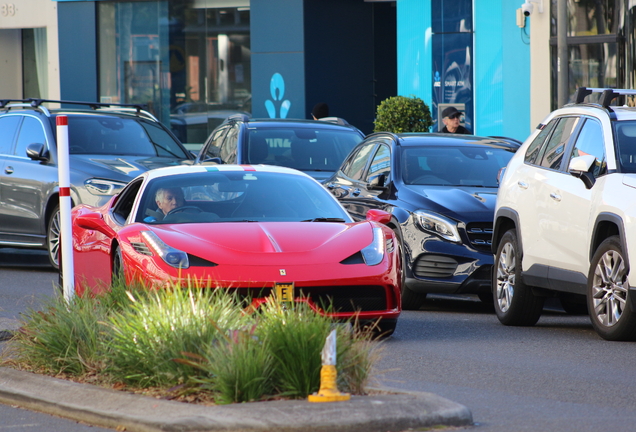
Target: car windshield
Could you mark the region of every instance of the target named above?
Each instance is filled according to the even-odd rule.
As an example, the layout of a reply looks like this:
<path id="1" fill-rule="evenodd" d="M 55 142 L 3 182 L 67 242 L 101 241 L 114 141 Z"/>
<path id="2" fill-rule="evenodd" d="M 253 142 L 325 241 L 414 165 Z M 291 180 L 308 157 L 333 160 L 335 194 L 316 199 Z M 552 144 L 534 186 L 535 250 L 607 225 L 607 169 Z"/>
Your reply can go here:
<path id="1" fill-rule="evenodd" d="M 615 122 L 615 132 L 617 147 L 618 159 L 622 173 L 636 173 L 636 121 L 622 121 L 618 122 Z"/>
<path id="2" fill-rule="evenodd" d="M 280 222 L 284 221 L 329 222 L 353 222 L 348 214 L 325 188 L 311 178 L 292 174 L 246 171 L 219 171 L 215 168 L 210 168 L 204 173 L 182 174 L 158 178 L 150 182 L 145 189 L 135 221 L 158 224 L 222 222 Z"/>
<path id="3" fill-rule="evenodd" d="M 155 157 L 159 156 L 185 159 L 188 158 L 183 148 L 160 125 L 143 119 L 109 116 L 85 115 L 68 115 L 69 154 L 121 155 L 129 155 Z"/>
<path id="4" fill-rule="evenodd" d="M 247 141 L 247 163 L 254 164 L 265 164 L 283 166 L 305 171 L 336 171 L 349 152 L 363 139 L 359 134 L 352 130 L 344 129 L 340 130 L 315 128 L 300 128 L 286 127 L 282 128 L 261 128 L 249 130 Z"/>
<path id="5" fill-rule="evenodd" d="M 515 151 L 495 147 L 477 146 L 468 147 L 464 146 L 445 146 L 438 147 L 404 148 L 401 155 L 402 169 L 402 177 L 405 184 L 414 185 L 470 186 L 485 187 L 497 187 L 497 175 L 500 169 L 506 166 Z"/>

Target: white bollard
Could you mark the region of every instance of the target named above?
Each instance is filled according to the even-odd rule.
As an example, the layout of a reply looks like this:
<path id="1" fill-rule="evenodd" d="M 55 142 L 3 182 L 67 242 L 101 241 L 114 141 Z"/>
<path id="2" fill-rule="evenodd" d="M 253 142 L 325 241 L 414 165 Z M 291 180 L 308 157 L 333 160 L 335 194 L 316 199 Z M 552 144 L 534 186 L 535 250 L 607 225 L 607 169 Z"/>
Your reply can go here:
<path id="1" fill-rule="evenodd" d="M 60 258 L 60 271 L 62 272 L 63 288 L 64 297 L 67 302 L 71 302 L 75 294 L 74 283 L 74 270 L 73 261 L 72 238 L 71 210 L 70 181 L 69 141 L 68 136 L 68 120 L 67 116 L 57 116 L 56 121 L 58 168 L 59 196 L 60 218 L 60 234 L 58 251 Z"/>

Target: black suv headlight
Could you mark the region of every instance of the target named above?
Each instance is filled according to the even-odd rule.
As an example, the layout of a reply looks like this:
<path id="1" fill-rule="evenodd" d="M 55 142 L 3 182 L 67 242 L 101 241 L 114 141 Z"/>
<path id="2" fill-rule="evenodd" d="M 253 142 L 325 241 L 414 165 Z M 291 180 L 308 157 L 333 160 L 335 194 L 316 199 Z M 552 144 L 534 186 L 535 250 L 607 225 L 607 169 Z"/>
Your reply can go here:
<path id="1" fill-rule="evenodd" d="M 458 230 L 456 222 L 446 217 L 436 213 L 424 210 L 418 210 L 414 212 L 416 220 L 421 229 L 425 231 L 430 232 L 439 236 L 446 240 L 457 243 L 461 243 L 461 239 Z"/>
<path id="2" fill-rule="evenodd" d="M 126 185 L 126 183 L 109 180 L 92 178 L 85 181 L 84 183 L 86 188 L 91 194 L 101 196 L 107 196 L 114 195 L 120 192 Z"/>

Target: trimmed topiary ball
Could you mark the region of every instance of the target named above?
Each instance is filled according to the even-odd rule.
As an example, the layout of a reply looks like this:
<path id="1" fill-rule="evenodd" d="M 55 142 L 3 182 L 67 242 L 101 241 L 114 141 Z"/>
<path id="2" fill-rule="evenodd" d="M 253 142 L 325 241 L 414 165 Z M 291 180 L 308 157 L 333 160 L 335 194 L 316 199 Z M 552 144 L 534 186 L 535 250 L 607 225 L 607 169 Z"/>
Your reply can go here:
<path id="1" fill-rule="evenodd" d="M 383 100 L 377 108 L 374 132 L 385 131 L 396 133 L 409 132 L 428 132 L 433 123 L 430 110 L 423 100 L 416 97 L 395 96 Z"/>

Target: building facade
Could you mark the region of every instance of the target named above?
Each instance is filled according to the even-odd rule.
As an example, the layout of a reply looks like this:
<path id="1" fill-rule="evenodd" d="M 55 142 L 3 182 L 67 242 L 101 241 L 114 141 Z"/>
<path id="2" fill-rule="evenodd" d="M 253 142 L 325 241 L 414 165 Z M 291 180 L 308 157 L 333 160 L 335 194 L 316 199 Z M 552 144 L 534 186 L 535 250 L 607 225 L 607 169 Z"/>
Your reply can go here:
<path id="1" fill-rule="evenodd" d="M 529 17 L 518 17 L 522 0 L 394 0 L 17 0 L 0 5 L 0 99 L 33 97 L 145 105 L 186 143 L 201 143 L 216 125 L 231 113 L 246 112 L 255 117 L 309 118 L 314 103 L 327 102 L 333 115 L 344 118 L 367 133 L 372 132 L 375 109 L 382 100 L 396 94 L 421 97 L 429 106 L 436 122 L 445 106 L 455 105 L 465 113 L 464 124 L 477 135 L 526 138 L 534 126 L 554 108 L 556 89 L 556 0 L 532 0 L 535 9 Z M 633 0 L 566 0 L 569 20 L 568 40 L 571 95 L 577 86 L 634 86 Z"/>

